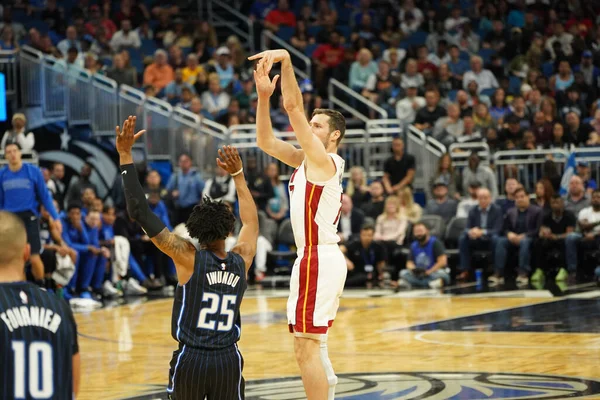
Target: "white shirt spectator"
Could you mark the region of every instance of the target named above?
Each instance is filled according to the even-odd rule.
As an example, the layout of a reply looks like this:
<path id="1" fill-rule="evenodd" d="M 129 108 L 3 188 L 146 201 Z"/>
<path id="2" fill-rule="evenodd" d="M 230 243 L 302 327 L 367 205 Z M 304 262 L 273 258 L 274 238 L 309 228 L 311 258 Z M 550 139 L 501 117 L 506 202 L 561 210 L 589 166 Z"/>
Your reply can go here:
<path id="1" fill-rule="evenodd" d="M 441 59 L 437 53 L 432 53 L 428 55 L 427 60 L 429 61 L 437 67 L 438 67 L 442 64 L 446 64 L 451 61 L 451 57 L 447 52 Z"/>
<path id="2" fill-rule="evenodd" d="M 400 86 L 404 89 L 406 89 L 413 86 L 416 87 L 421 87 L 424 85 L 424 81 L 423 76 L 419 73 L 411 77 L 410 75 L 404 74 L 401 75 L 401 79 Z"/>
<path id="3" fill-rule="evenodd" d="M 409 123 L 414 122 L 415 117 L 418 110 L 425 106 L 426 102 L 424 97 L 416 96 L 413 98 L 406 97 L 396 103 L 396 115 L 398 119 L 404 122 Z M 415 109 L 412 105 L 416 103 L 417 107 Z"/>
<path id="4" fill-rule="evenodd" d="M 138 32 L 134 30 L 127 32 L 122 31 L 124 30 L 118 30 L 113 36 L 110 41 L 110 45 L 113 51 L 117 52 L 124 48 L 136 48 L 136 49 L 141 47 L 141 41 Z"/>
<path id="5" fill-rule="evenodd" d="M 20 129 L 22 130 L 17 131 L 11 130 L 7 130 L 4 135 L 0 144 L 0 147 L 3 151 L 10 138 L 11 143 L 16 143 L 20 146 L 22 151 L 27 152 L 33 150 L 35 143 L 35 138 L 33 132 L 25 133 L 25 128 Z"/>
<path id="6" fill-rule="evenodd" d="M 214 115 L 224 110 L 229 106 L 230 100 L 230 96 L 224 92 L 220 92 L 217 96 L 213 95 L 210 91 L 205 91 L 201 97 L 201 101 L 205 109 L 210 113 Z"/>
<path id="7" fill-rule="evenodd" d="M 444 27 L 446 31 L 452 31 L 457 29 L 462 25 L 466 23 L 469 23 L 469 19 L 467 17 L 461 16 L 457 18 L 451 17 L 447 18 L 444 23 Z"/>
<path id="8" fill-rule="evenodd" d="M 554 35 L 547 39 L 546 43 L 545 48 L 551 55 L 553 60 L 556 56 L 553 49 L 553 44 L 557 41 L 561 43 L 561 47 L 566 56 L 571 56 L 573 53 L 572 46 L 571 46 L 573 39 L 573 35 L 567 32 L 565 32 L 558 36 Z"/>
<path id="9" fill-rule="evenodd" d="M 457 209 L 456 217 L 459 218 L 467 218 L 469 213 L 471 209 L 479 204 L 477 199 L 467 198 L 469 199 L 461 200 L 459 203 Z"/>
<path id="10" fill-rule="evenodd" d="M 403 8 L 400 9 L 399 16 L 399 21 L 401 21 L 400 27 L 402 31 L 409 34 L 413 33 L 419 29 L 424 20 L 424 16 L 421 10 L 415 7 L 410 10 L 406 10 Z M 411 13 L 413 18 L 410 20 L 406 21 L 406 15 L 407 11 Z"/>
<path id="11" fill-rule="evenodd" d="M 236 190 L 234 180 L 228 175 L 224 176 L 216 176 L 212 179 L 208 179 L 205 184 L 202 195 L 202 197 L 211 197 L 210 195 L 213 184 L 218 184 L 222 185 L 227 184 L 227 193 L 223 196 L 219 198 L 212 198 L 213 201 L 222 201 L 227 202 L 233 204 L 236 202 Z M 229 182 L 226 181 L 229 180 Z"/>
<path id="12" fill-rule="evenodd" d="M 63 57 L 67 57 L 68 50 L 73 47 L 77 49 L 79 54 L 81 54 L 82 53 L 81 44 L 79 40 L 75 40 L 63 39 L 58 43 L 57 48 L 61 53 Z"/>
<path id="13" fill-rule="evenodd" d="M 460 50 L 470 53 L 477 53 L 480 48 L 480 40 L 479 36 L 475 33 L 471 32 L 465 36 L 465 33 L 458 33 L 452 37 L 449 43 L 453 43 L 458 46 Z"/>
<path id="14" fill-rule="evenodd" d="M 596 223 L 600 222 L 600 212 L 595 212 L 592 206 L 583 209 L 579 212 L 578 216 L 578 220 L 581 221 L 587 221 L 587 223 Z M 595 233 L 599 233 L 600 231 L 600 225 L 596 225 L 593 229 L 594 234 Z"/>
<path id="15" fill-rule="evenodd" d="M 477 82 L 480 91 L 487 89 L 499 87 L 498 81 L 491 71 L 486 69 L 482 69 L 478 74 L 471 70 L 466 72 L 463 77 L 463 88 L 466 90 L 468 87 L 468 83 L 473 80 Z"/>

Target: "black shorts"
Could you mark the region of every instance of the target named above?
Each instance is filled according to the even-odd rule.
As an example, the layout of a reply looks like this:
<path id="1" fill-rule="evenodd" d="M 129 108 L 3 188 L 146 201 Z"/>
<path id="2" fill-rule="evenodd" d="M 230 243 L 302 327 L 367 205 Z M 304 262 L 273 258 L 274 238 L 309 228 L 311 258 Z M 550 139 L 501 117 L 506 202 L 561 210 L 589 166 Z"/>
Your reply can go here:
<path id="1" fill-rule="evenodd" d="M 245 383 L 242 373 L 244 360 L 236 345 L 225 349 L 215 350 L 202 350 L 180 345 L 180 349 L 174 352 L 170 365 L 169 378 L 169 384 L 167 390 L 170 400 L 195 400 L 199 399 L 216 400 L 244 400 Z"/>
<path id="2" fill-rule="evenodd" d="M 31 255 L 39 255 L 41 250 L 41 243 L 40 232 L 39 219 L 36 215 L 29 211 L 24 212 L 15 213 L 24 223 L 27 234 L 27 240 L 30 246 L 31 250 Z"/>

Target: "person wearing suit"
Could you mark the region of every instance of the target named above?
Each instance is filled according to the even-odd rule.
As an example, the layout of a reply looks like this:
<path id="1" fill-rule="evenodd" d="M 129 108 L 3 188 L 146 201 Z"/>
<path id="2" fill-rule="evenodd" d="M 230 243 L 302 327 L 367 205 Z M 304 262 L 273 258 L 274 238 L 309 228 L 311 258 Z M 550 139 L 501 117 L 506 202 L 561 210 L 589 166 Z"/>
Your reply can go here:
<path id="1" fill-rule="evenodd" d="M 491 192 L 486 188 L 480 188 L 477 193 L 478 205 L 470 210 L 468 214 L 466 228 L 459 239 L 460 259 L 459 267 L 460 273 L 456 279 L 463 281 L 468 280 L 471 268 L 471 250 L 488 250 L 493 253 L 498 236 L 501 233 L 503 221 L 503 215 L 500 207 L 492 203 Z"/>
<path id="2" fill-rule="evenodd" d="M 344 193 L 342 198 L 342 202 L 338 227 L 338 234 L 340 237 L 342 243 L 346 243 L 359 238 L 361 229 L 365 220 L 365 215 L 363 211 L 358 208 L 354 208 L 353 205 L 352 198 Z"/>
<path id="3" fill-rule="evenodd" d="M 504 217 L 503 232 L 507 235 L 498 239 L 496 243 L 495 262 L 495 274 L 489 277 L 490 284 L 498 284 L 503 282 L 503 275 L 509 250 L 514 251 L 518 249 L 518 270 L 517 285 L 526 285 L 529 281 L 528 275 L 531 270 L 531 255 L 532 243 L 535 237 L 537 237 L 541 226 L 543 215 L 542 209 L 534 205 L 531 205 L 528 195 L 525 189 L 521 187 L 514 191 L 515 203 L 515 207 L 509 210 Z"/>

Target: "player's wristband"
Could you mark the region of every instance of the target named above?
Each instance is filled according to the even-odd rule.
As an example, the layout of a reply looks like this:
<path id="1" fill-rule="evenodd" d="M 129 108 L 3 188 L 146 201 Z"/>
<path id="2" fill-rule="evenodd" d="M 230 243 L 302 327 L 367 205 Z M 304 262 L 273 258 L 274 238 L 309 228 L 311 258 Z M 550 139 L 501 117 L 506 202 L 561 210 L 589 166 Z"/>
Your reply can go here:
<path id="1" fill-rule="evenodd" d="M 240 170 L 232 174 L 230 174 L 232 178 L 233 177 L 234 177 L 242 173 L 243 171 L 243 166 Z"/>

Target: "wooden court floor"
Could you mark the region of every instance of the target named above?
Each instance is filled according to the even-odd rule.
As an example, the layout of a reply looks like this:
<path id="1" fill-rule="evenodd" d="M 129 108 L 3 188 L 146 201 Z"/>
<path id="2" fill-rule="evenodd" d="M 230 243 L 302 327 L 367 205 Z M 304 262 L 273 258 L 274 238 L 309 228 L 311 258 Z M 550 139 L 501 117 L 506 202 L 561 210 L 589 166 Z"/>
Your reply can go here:
<path id="1" fill-rule="evenodd" d="M 373 395 L 340 395 L 335 399 L 405 399 L 420 398 L 443 399 L 502 398 L 600 398 L 593 393 L 600 385 L 600 344 L 600 336 L 594 322 L 582 315 L 575 322 L 570 319 L 578 312 L 593 313 L 587 308 L 598 309 L 598 298 L 564 308 L 561 298 L 495 298 L 427 297 L 420 298 L 369 297 L 365 298 L 344 298 L 329 337 L 330 358 L 338 375 L 365 374 L 375 381 L 410 379 L 411 373 L 428 372 L 429 383 L 419 381 L 416 387 L 429 385 L 430 396 L 414 397 L 385 391 L 385 384 Z M 132 398 L 161 399 L 157 393 L 166 387 L 169 362 L 176 345 L 170 334 L 172 299 L 162 299 L 104 309 L 85 314 L 76 314 L 82 363 L 82 382 L 79 400 Z M 293 354 L 293 339 L 287 330 L 285 315 L 286 298 L 259 296 L 245 299 L 242 307 L 243 321 L 240 348 L 245 360 L 244 376 L 250 389 L 252 381 L 297 377 L 299 372 Z M 536 397 L 508 397 L 490 390 L 466 382 L 454 397 L 449 396 L 452 378 L 461 377 L 475 382 L 479 373 L 489 373 L 485 379 L 495 379 L 531 381 L 518 374 L 532 374 L 586 378 L 588 383 L 539 383 L 540 387 L 560 388 L 559 394 Z M 298 380 L 284 380 L 270 384 L 260 399 L 301 399 Z M 341 378 L 339 387 L 352 393 L 353 378 L 349 375 L 347 379 Z M 572 395 L 577 385 L 588 385 L 586 395 Z M 544 322 L 536 322 L 536 315 L 540 310 L 551 315 Z M 445 380 L 446 392 L 431 388 Z M 499 379 L 493 374 L 514 374 Z M 278 388 L 289 388 L 277 394 Z M 552 315 L 558 309 L 562 315 Z"/>

